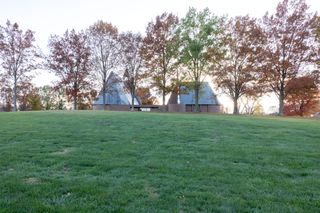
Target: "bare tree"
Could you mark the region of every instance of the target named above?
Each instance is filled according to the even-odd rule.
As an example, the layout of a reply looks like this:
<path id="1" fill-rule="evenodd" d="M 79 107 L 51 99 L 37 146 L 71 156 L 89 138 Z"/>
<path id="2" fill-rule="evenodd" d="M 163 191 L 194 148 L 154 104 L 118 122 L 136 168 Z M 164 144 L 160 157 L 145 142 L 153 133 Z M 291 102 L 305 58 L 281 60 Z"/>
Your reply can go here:
<path id="1" fill-rule="evenodd" d="M 13 110 L 17 111 L 18 88 L 23 84 L 25 85 L 31 81 L 32 77 L 33 76 L 29 73 L 39 67 L 39 63 L 37 61 L 40 57 L 39 52 L 34 44 L 35 41 L 34 34 L 30 29 L 24 32 L 20 29 L 18 23 L 11 24 L 11 22 L 7 20 L 6 26 L 0 26 L 0 49 L 1 65 L 4 70 L 2 74 L 2 83 L 10 88 L 4 89 L 7 91 L 12 91 L 13 99 Z"/>
<path id="2" fill-rule="evenodd" d="M 103 104 L 105 107 L 106 101 L 106 97 L 105 95 L 108 89 L 106 83 L 108 77 L 112 70 L 115 72 L 120 60 L 120 47 L 118 39 L 118 29 L 110 23 L 105 22 L 101 21 L 97 21 L 94 25 L 90 26 L 89 31 L 90 42 L 91 52 L 91 58 L 96 76 L 102 89 L 101 91 L 103 96 Z"/>
<path id="3" fill-rule="evenodd" d="M 263 114 L 263 108 L 260 102 L 260 97 L 259 97 L 255 95 L 251 96 L 250 94 L 245 94 L 239 99 L 240 101 L 240 110 L 239 110 L 241 114 L 254 115 L 252 114 L 259 115 Z"/>
<path id="4" fill-rule="evenodd" d="M 142 76 L 142 60 L 141 53 L 142 41 L 142 37 L 140 34 L 136 34 L 129 32 L 120 35 L 121 47 L 122 53 L 122 57 L 121 64 L 124 70 L 124 76 L 123 74 L 124 81 L 126 88 L 130 91 L 131 97 L 131 111 L 134 111 L 134 102 L 136 94 L 136 91 L 139 80 L 141 80 Z"/>

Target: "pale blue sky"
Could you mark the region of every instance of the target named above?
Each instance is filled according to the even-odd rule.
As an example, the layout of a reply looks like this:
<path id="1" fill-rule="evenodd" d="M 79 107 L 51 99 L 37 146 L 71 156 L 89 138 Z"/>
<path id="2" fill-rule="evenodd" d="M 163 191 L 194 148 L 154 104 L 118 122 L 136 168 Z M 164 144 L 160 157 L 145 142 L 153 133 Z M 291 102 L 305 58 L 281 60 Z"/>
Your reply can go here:
<path id="1" fill-rule="evenodd" d="M 272 12 L 275 10 L 278 0 L 178 0 L 117 0 L 113 1 L 109 0 L 0 0 L 0 25 L 4 25 L 7 19 L 13 22 L 18 22 L 23 29 L 28 28 L 36 32 L 36 38 L 37 42 L 41 48 L 45 48 L 47 44 L 48 39 L 51 34 L 57 34 L 61 35 L 67 29 L 75 28 L 76 30 L 85 29 L 99 19 L 110 22 L 117 26 L 121 31 L 125 31 L 129 30 L 144 33 L 146 27 L 148 22 L 165 11 L 172 12 L 180 17 L 184 16 L 189 7 L 193 6 L 200 9 L 208 6 L 212 12 L 218 15 L 227 14 L 231 16 L 250 14 L 251 16 L 260 17 L 268 10 Z M 320 11 L 320 0 L 306 0 L 312 11 Z"/>

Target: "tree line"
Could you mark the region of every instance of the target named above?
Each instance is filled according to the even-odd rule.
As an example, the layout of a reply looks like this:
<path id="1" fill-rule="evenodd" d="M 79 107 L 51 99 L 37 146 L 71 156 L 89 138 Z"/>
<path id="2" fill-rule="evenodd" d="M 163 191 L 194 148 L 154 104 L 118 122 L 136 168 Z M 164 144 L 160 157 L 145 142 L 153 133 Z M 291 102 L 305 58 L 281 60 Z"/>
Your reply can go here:
<path id="1" fill-rule="evenodd" d="M 187 82 L 190 89 L 194 90 L 196 111 L 199 111 L 199 103 L 201 84 L 206 77 L 210 76 L 214 84 L 232 99 L 234 104 L 233 114 L 239 114 L 239 99 L 243 97 L 254 99 L 272 91 L 279 99 L 279 115 L 288 114 L 296 114 L 303 115 L 316 107 L 319 99 L 320 17 L 310 11 L 304 0 L 283 0 L 276 8 L 275 14 L 266 14 L 259 19 L 248 16 L 220 17 L 213 15 L 208 8 L 201 11 L 191 8 L 184 17 L 180 18 L 170 13 L 163 13 L 148 24 L 144 36 L 138 33 L 128 32 L 120 32 L 115 25 L 99 20 L 87 29 L 79 31 L 68 30 L 62 35 L 52 35 L 48 41 L 49 54 L 45 55 L 36 47 L 34 33 L 30 30 L 22 31 L 17 23 L 7 22 L 5 26 L 0 26 L 0 77 L 1 97 L 7 111 L 46 109 L 64 109 L 66 101 L 73 103 L 73 109 L 88 109 L 100 90 L 104 94 L 108 89 L 106 83 L 109 73 L 114 72 L 121 76 L 128 91 L 134 96 L 138 93 L 150 98 L 149 88 L 153 88 L 162 98 L 162 104 L 166 103 L 166 95 L 173 91 L 178 92 L 181 85 Z M 33 76 L 31 72 L 36 69 L 45 69 L 55 74 L 58 78 L 53 87 L 36 88 L 31 83 Z M 106 103 L 104 95 L 102 103 Z M 140 85 L 147 85 L 142 89 Z"/>

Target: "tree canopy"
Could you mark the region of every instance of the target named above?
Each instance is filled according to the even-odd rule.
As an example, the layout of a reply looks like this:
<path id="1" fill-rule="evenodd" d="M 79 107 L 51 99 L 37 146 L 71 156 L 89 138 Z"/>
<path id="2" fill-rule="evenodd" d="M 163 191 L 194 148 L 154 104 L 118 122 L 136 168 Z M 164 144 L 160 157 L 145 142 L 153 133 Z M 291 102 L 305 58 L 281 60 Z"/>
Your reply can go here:
<path id="1" fill-rule="evenodd" d="M 22 31 L 17 23 L 12 23 L 8 20 L 5 26 L 0 26 L 0 59 L 1 65 L 4 70 L 4 72 L 0 75 L 2 84 L 1 89 L 6 95 L 9 102 L 13 101 L 13 110 L 17 111 L 18 107 L 17 104 L 19 89 L 31 81 L 33 76 L 29 73 L 39 67 L 39 62 L 36 60 L 40 57 L 38 49 L 35 46 L 35 42 L 34 33 L 30 30 Z M 8 103 L 10 105 L 12 104 Z"/>
<path id="2" fill-rule="evenodd" d="M 279 115 L 283 115 L 284 102 L 287 96 L 285 89 L 288 82 L 300 73 L 304 72 L 308 64 L 312 62 L 312 58 L 314 54 L 312 50 L 313 41 L 312 40 L 314 30 L 313 28 L 313 24 L 316 20 L 316 16 L 308 12 L 308 7 L 304 0 L 284 0 L 278 4 L 275 14 L 271 15 L 267 14 L 263 17 L 263 26 L 268 39 L 264 48 L 265 52 L 264 57 L 261 63 L 264 64 L 263 73 L 263 77 L 261 82 L 265 82 L 270 89 L 272 91 L 279 97 Z"/>
<path id="3" fill-rule="evenodd" d="M 165 105 L 165 95 L 172 91 L 173 87 L 173 80 L 174 76 L 178 63 L 177 59 L 178 47 L 178 39 L 174 31 L 178 23 L 178 17 L 172 14 L 164 13 L 156 18 L 155 22 L 150 22 L 146 30 L 146 35 L 143 41 L 142 51 L 142 56 L 145 61 L 145 65 L 147 69 L 147 76 L 151 78 L 151 85 L 157 88 L 158 91 L 162 93 L 162 104 Z"/>
<path id="4" fill-rule="evenodd" d="M 213 68 L 213 74 L 214 80 L 219 88 L 223 89 L 225 93 L 229 95 L 233 100 L 234 106 L 233 114 L 239 114 L 238 99 L 244 95 L 259 95 L 259 87 L 257 83 L 258 70 L 257 69 L 257 62 L 262 52 L 262 45 L 265 41 L 265 37 L 261 28 L 255 19 L 246 16 L 240 17 L 241 16 L 226 20 L 224 27 L 224 39 L 222 40 L 225 53 L 222 57 L 220 64 Z"/>
<path id="5" fill-rule="evenodd" d="M 91 66 L 89 58 L 90 56 L 90 50 L 88 42 L 88 37 L 82 32 L 77 33 L 74 29 L 70 31 L 66 31 L 62 37 L 58 36 L 53 36 L 50 38 L 49 45 L 50 54 L 47 60 L 47 66 L 55 75 L 59 77 L 59 81 L 57 83 L 57 88 L 65 88 L 66 94 L 68 96 L 68 100 L 73 100 L 73 109 L 78 109 L 78 105 L 87 98 L 90 94 L 90 83 L 88 77 L 91 70 Z"/>
<path id="6" fill-rule="evenodd" d="M 106 85 L 109 74 L 113 72 L 120 76 L 124 86 L 131 94 L 131 109 L 134 110 L 134 101 L 138 94 L 143 103 L 155 103 L 154 94 L 163 99 L 157 103 L 166 104 L 166 97 L 171 91 L 178 101 L 180 88 L 184 85 L 193 90 L 194 110 L 200 112 L 201 89 L 204 81 L 212 81 L 218 91 L 229 96 L 233 103 L 233 114 L 245 113 L 252 114 L 254 110 L 254 103 L 259 104 L 259 114 L 261 110 L 259 96 L 274 93 L 279 100 L 278 115 L 297 113 L 304 115 L 310 113 L 309 109 L 319 105 L 320 67 L 320 18 L 316 13 L 312 13 L 304 0 L 281 0 L 272 14 L 266 13 L 262 18 L 253 18 L 248 15 L 233 17 L 213 15 L 208 8 L 200 10 L 190 7 L 185 16 L 179 17 L 171 13 L 165 12 L 157 16 L 147 24 L 145 35 L 131 32 L 120 32 L 116 26 L 109 22 L 99 20 L 83 31 L 66 30 L 64 34 L 51 36 L 48 43 L 49 52 L 45 57 L 36 46 L 34 32 L 30 30 L 22 31 L 18 24 L 8 21 L 4 26 L 0 26 L 0 107 L 8 111 L 15 110 L 70 108 L 72 103 L 74 109 L 91 109 L 98 92 L 103 99 L 102 103 L 106 105 L 106 95 L 109 91 Z M 58 79 L 51 88 L 38 88 L 32 83 L 33 71 L 40 67 L 55 74 Z M 45 59 L 44 66 L 40 66 L 40 61 Z M 55 98 L 49 99 L 50 94 Z"/>
<path id="7" fill-rule="evenodd" d="M 201 87 L 201 83 L 204 79 L 209 73 L 211 65 L 212 59 L 212 55 L 209 54 L 212 52 L 218 52 L 218 48 L 219 49 L 217 36 L 219 32 L 219 18 L 211 14 L 210 10 L 207 8 L 202 11 L 198 11 L 194 8 L 190 8 L 185 17 L 181 19 L 177 32 L 179 36 L 180 48 L 180 53 L 179 60 L 185 67 L 185 73 L 189 81 L 191 81 L 195 94 L 195 101 L 196 111 L 199 112 L 199 92 Z"/>

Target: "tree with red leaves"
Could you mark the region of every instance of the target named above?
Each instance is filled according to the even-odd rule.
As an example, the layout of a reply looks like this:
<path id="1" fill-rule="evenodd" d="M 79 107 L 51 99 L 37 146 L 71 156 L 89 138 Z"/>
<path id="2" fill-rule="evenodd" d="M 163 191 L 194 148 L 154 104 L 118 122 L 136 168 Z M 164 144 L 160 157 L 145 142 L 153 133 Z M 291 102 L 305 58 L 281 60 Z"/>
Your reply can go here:
<path id="1" fill-rule="evenodd" d="M 146 30 L 146 36 L 143 41 L 142 56 L 145 61 L 145 65 L 147 69 L 147 73 L 148 77 L 151 77 L 151 85 L 157 88 L 162 95 L 162 104 L 165 105 L 165 97 L 173 88 L 172 79 L 174 76 L 175 70 L 177 67 L 178 39 L 174 31 L 174 29 L 178 23 L 178 17 L 170 13 L 164 13 L 156 18 L 155 22 L 150 22 Z"/>
<path id="2" fill-rule="evenodd" d="M 320 16 L 318 16 L 317 19 L 315 26 L 315 31 L 317 44 L 316 51 L 316 62 L 317 70 L 320 74 Z"/>
<path id="3" fill-rule="evenodd" d="M 13 100 L 13 110 L 17 112 L 18 106 L 17 107 L 19 88 L 23 85 L 29 85 L 33 76 L 29 73 L 38 68 L 39 64 L 37 61 L 40 57 L 38 49 L 35 46 L 35 42 L 34 33 L 30 30 L 23 32 L 19 27 L 17 23 L 12 24 L 10 21 L 7 21 L 6 26 L 0 26 L 0 61 L 4 71 L 1 76 L 2 80 L 2 92 L 10 92 L 5 96 L 14 96 L 6 100 Z M 11 105 L 11 103 L 7 103 L 7 105 Z"/>
<path id="4" fill-rule="evenodd" d="M 279 100 L 279 115 L 283 115 L 284 102 L 287 97 L 286 88 L 288 83 L 292 79 L 296 78 L 298 74 L 302 72 L 304 67 L 310 63 L 314 54 L 312 47 L 314 43 L 312 40 L 313 28 L 313 24 L 316 20 L 316 16 L 308 13 L 308 7 L 304 0 L 284 0 L 278 4 L 275 15 L 270 15 L 266 14 L 263 18 L 264 25 L 268 40 L 265 47 L 266 52 L 264 56 L 262 73 L 264 74 L 261 82 L 266 83 L 270 90 L 276 94 Z"/>
<path id="5" fill-rule="evenodd" d="M 245 95 L 248 96 L 259 96 L 261 89 L 259 85 L 257 85 L 257 70 L 256 68 L 258 59 L 261 54 L 262 46 L 265 40 L 264 34 L 254 18 L 250 18 L 248 15 L 243 17 L 235 17 L 228 20 L 224 27 L 225 28 L 224 33 L 223 44 L 226 52 L 218 66 L 213 70 L 214 81 L 217 85 L 221 89 L 232 98 L 234 107 L 233 114 L 239 114 L 239 109 L 238 102 L 239 98 Z"/>
<path id="6" fill-rule="evenodd" d="M 88 77 L 90 73 L 91 66 L 89 58 L 90 56 L 90 50 L 88 41 L 88 37 L 82 32 L 76 33 L 74 29 L 70 31 L 66 31 L 62 37 L 58 36 L 51 36 L 49 43 L 49 47 L 50 53 L 47 61 L 47 65 L 50 70 L 60 79 L 57 83 L 57 88 L 64 88 L 69 101 L 73 101 L 73 109 L 76 110 L 78 109 L 78 104 L 82 102 L 90 92 L 90 82 L 88 81 Z"/>
<path id="7" fill-rule="evenodd" d="M 287 97 L 285 102 L 284 109 L 285 115 L 296 115 L 303 116 L 312 114 L 318 110 L 319 110 L 319 90 L 317 86 L 315 76 L 307 76 L 299 77 L 291 79 L 287 84 L 285 90 Z"/>
<path id="8" fill-rule="evenodd" d="M 26 83 L 24 84 L 19 86 L 19 88 L 20 94 L 18 95 L 19 105 L 19 110 L 22 111 L 35 111 L 42 110 L 41 100 L 38 91 L 39 93 L 38 88 L 34 87 L 31 83 Z"/>

